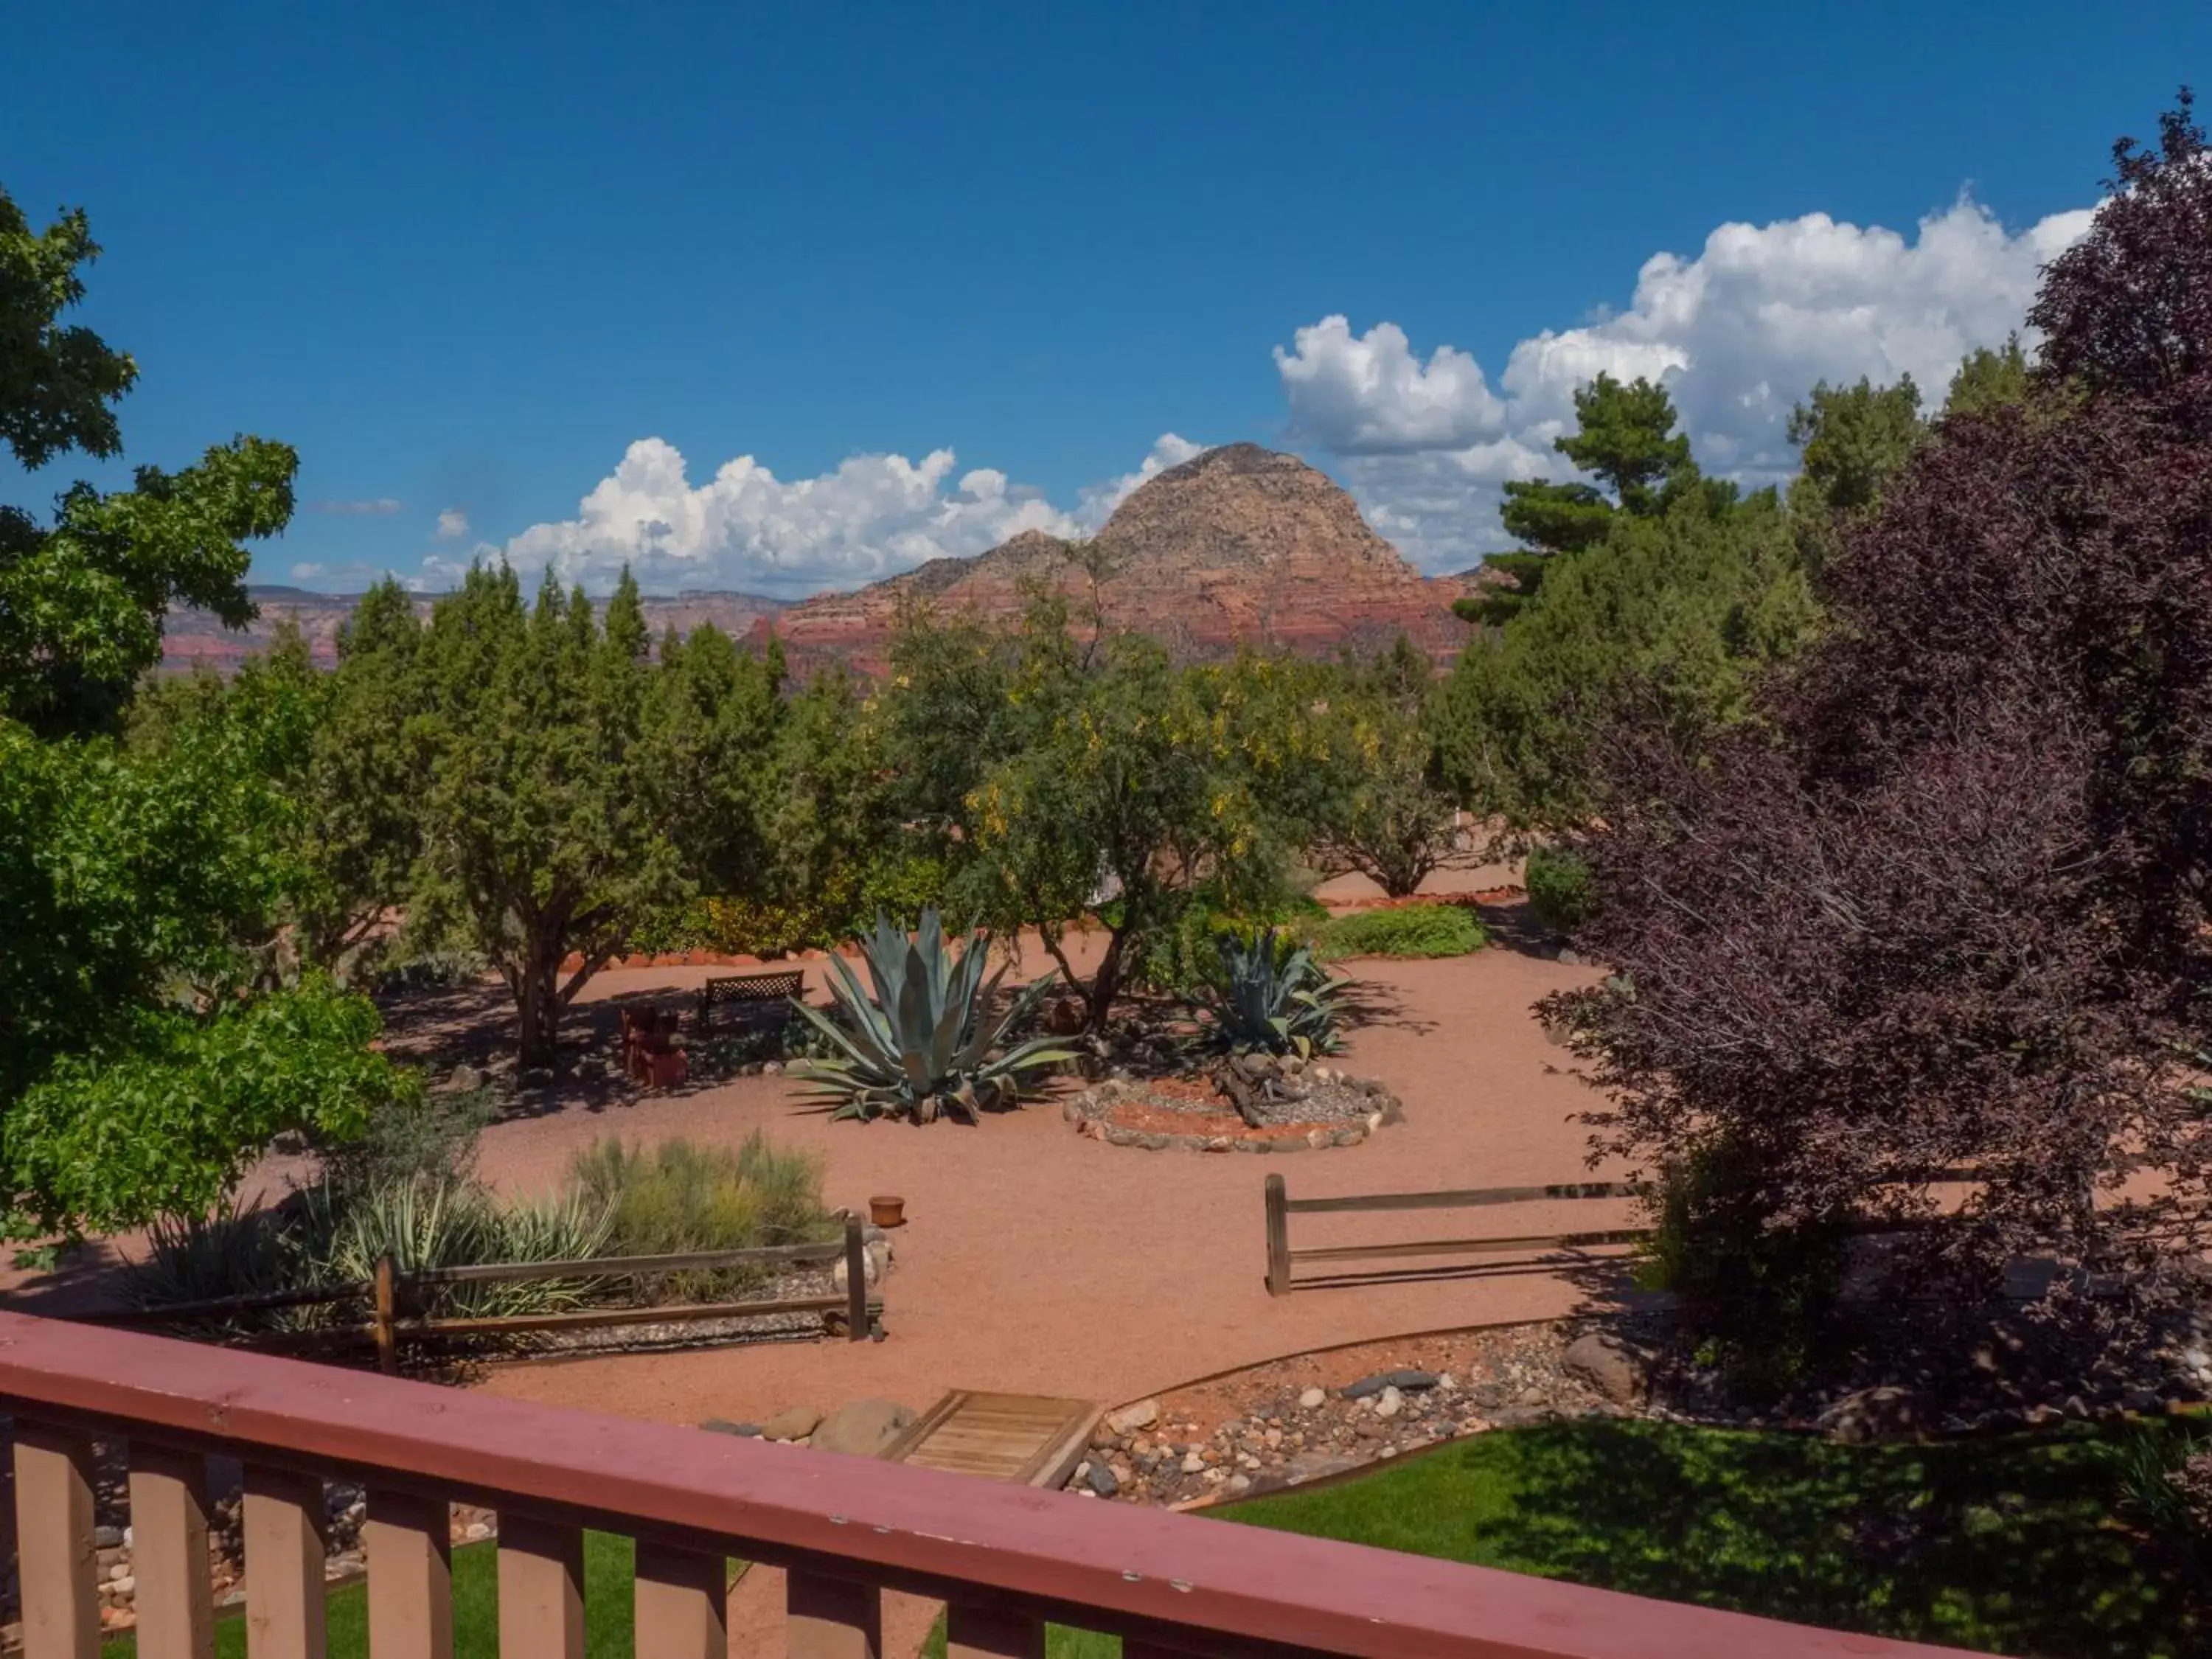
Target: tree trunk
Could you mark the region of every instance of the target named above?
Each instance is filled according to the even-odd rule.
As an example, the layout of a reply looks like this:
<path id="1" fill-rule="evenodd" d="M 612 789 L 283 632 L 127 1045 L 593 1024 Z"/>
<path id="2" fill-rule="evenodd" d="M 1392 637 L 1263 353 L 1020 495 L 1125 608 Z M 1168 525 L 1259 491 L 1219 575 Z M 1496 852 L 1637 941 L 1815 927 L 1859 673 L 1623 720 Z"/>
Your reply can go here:
<path id="1" fill-rule="evenodd" d="M 1121 968 L 1125 933 L 1119 930 L 1110 930 L 1107 947 L 1093 975 L 1088 994 L 1090 1030 L 1095 1034 L 1103 1034 L 1121 980 Z"/>
<path id="2" fill-rule="evenodd" d="M 524 961 L 514 978 L 519 1018 L 518 1071 L 523 1072 L 554 1067 L 557 1055 L 559 1018 L 562 1005 L 557 991 L 559 957 L 539 954 Z"/>

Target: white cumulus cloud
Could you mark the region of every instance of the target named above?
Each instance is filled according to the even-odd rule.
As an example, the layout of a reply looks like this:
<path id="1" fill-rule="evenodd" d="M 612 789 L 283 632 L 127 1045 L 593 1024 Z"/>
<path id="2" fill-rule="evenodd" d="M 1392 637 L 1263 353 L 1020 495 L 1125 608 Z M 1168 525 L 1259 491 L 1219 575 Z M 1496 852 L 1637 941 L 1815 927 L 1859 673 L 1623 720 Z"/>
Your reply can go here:
<path id="1" fill-rule="evenodd" d="M 445 541 L 459 540 L 468 534 L 471 527 L 469 518 L 464 510 L 455 507 L 441 510 L 437 516 L 435 532 L 438 539 Z"/>
<path id="2" fill-rule="evenodd" d="M 1644 375 L 1667 385 L 1702 465 L 1754 484 L 1784 477 L 1796 465 L 1784 434 L 1787 415 L 1817 380 L 1890 382 L 1911 374 L 1929 404 L 1939 403 L 1960 357 L 2020 328 L 2043 264 L 2087 231 L 2092 210 L 2058 213 L 2013 234 L 1981 205 L 1966 198 L 1919 222 L 1913 236 L 1814 214 L 1761 226 L 1730 222 L 1714 229 L 1695 257 L 1661 252 L 1643 264 L 1627 308 L 1575 328 L 1544 331 L 1515 346 L 1492 394 L 1474 358 L 1445 344 L 1420 361 L 1400 326 L 1381 322 L 1358 336 L 1340 315 L 1303 329 L 1274 355 L 1296 437 L 1342 459 L 1340 466 L 1376 528 L 1429 568 L 1454 568 L 1508 544 L 1496 517 L 1499 485 L 1511 478 L 1572 476 L 1551 440 L 1572 424 L 1572 392 L 1602 372 L 1626 380 Z"/>
<path id="3" fill-rule="evenodd" d="M 552 568 L 563 578 L 602 588 L 628 563 L 647 590 L 736 586 L 786 597 L 860 585 L 937 557 L 977 554 L 1024 530 L 1069 536 L 1085 533 L 1127 488 L 1199 449 L 1170 434 L 1160 440 L 1137 474 L 1085 495 L 1079 514 L 1067 513 L 995 468 L 957 471 L 954 452 L 939 448 L 915 460 L 896 454 L 860 455 L 819 476 L 784 480 L 751 456 L 738 457 L 695 484 L 681 453 L 658 437 L 632 442 L 614 471 L 583 498 L 574 519 L 532 526 L 501 550 L 520 568 Z"/>
<path id="4" fill-rule="evenodd" d="M 1346 317 L 1338 313 L 1297 331 L 1291 351 L 1277 346 L 1273 355 L 1289 403 L 1293 433 L 1301 439 L 1339 454 L 1405 453 L 1465 446 L 1498 433 L 1506 411 L 1472 356 L 1448 345 L 1437 348 L 1425 364 L 1414 356 L 1402 328 L 1385 321 L 1355 337 Z"/>

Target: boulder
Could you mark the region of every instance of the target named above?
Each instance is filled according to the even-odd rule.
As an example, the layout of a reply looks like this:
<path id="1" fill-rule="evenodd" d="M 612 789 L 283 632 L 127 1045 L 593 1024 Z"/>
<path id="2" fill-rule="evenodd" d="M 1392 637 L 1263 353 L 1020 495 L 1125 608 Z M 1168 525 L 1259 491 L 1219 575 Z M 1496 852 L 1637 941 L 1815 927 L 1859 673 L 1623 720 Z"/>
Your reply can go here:
<path id="1" fill-rule="evenodd" d="M 801 1406 L 785 1408 L 766 1420 L 761 1426 L 762 1436 L 769 1440 L 788 1442 L 805 1438 L 812 1433 L 823 1419 L 823 1414 L 814 1408 Z"/>
<path id="2" fill-rule="evenodd" d="M 1607 1400 L 1621 1406 L 1638 1405 L 1648 1395 L 1650 1380 L 1646 1362 L 1618 1339 L 1602 1333 L 1591 1332 L 1576 1339 L 1562 1354 L 1562 1367 L 1571 1375 L 1589 1384 Z"/>
<path id="3" fill-rule="evenodd" d="M 815 1449 L 860 1456 L 877 1456 L 917 1419 L 915 1412 L 894 1401 L 873 1398 L 848 1404 L 821 1420 L 812 1431 L 811 1444 Z"/>

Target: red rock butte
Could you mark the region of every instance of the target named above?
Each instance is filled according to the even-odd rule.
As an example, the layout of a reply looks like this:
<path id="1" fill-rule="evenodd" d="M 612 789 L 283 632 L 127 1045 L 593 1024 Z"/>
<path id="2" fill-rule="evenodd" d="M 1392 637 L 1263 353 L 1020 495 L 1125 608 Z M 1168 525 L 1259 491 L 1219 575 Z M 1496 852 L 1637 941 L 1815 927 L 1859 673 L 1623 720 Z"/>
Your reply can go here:
<path id="1" fill-rule="evenodd" d="M 1109 624 L 1154 635 L 1186 658 L 1219 658 L 1245 645 L 1311 655 L 1386 648 L 1401 632 L 1440 662 L 1457 653 L 1470 630 L 1449 608 L 1470 586 L 1460 578 L 1426 579 L 1363 520 L 1351 495 L 1326 476 L 1293 456 L 1243 442 L 1213 449 L 1154 477 L 1129 495 L 1101 528 L 1094 544 L 1108 573 L 1098 596 Z M 939 616 L 1004 623 L 1019 617 L 1035 582 L 1059 588 L 1079 610 L 1088 602 L 1089 571 L 1069 556 L 1071 544 L 1031 530 L 973 558 L 941 558 L 849 593 L 817 596 L 753 625 L 756 643 L 775 630 L 799 673 L 839 660 L 865 674 L 880 674 L 902 611 L 920 605 Z"/>

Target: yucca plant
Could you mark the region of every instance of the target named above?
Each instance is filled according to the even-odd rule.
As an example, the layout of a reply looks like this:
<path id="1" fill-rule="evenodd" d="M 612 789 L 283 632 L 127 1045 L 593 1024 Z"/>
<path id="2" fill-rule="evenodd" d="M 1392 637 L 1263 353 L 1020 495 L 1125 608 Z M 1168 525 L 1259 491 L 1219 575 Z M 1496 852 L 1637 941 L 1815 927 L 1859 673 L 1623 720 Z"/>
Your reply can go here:
<path id="1" fill-rule="evenodd" d="M 1309 1054 L 1334 1052 L 1338 1048 L 1343 980 L 1332 977 L 1317 965 L 1308 946 L 1290 947 L 1287 938 L 1279 945 L 1278 930 L 1270 927 L 1251 936 L 1229 933 L 1216 937 L 1220 970 L 1215 980 L 1201 988 L 1200 1000 L 1210 1012 L 1221 1040 L 1234 1050 Z"/>
<path id="2" fill-rule="evenodd" d="M 1074 1057 L 1046 1039 L 1032 1039 L 995 1054 L 1009 1030 L 1042 997 L 1054 980 L 1050 973 L 1024 988 L 994 1022 L 987 1016 L 1005 967 L 984 981 L 990 939 L 983 930 L 971 930 L 957 957 L 950 950 L 937 912 L 926 908 L 912 940 L 879 910 L 872 935 L 860 939 L 875 994 L 872 997 L 839 956 L 830 957 L 830 983 L 842 1021 L 803 1004 L 793 1005 L 832 1043 L 834 1057 L 793 1066 L 793 1073 L 811 1082 L 813 1097 L 838 1103 L 832 1119 L 904 1115 L 925 1123 L 945 1113 L 973 1122 L 980 1110 L 1017 1104 L 1022 1073 Z"/>

